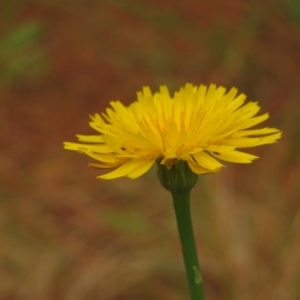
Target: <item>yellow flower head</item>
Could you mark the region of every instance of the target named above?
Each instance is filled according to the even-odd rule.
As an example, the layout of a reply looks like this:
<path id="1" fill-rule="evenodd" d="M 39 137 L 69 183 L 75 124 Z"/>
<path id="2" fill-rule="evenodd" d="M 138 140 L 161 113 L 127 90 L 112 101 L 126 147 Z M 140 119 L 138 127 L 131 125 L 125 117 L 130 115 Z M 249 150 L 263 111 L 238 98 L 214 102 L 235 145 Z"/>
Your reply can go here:
<path id="1" fill-rule="evenodd" d="M 219 161 L 226 161 L 238 163 L 249 163 L 258 157 L 235 149 L 258 146 L 273 143 L 281 137 L 281 132 L 275 128 L 248 129 L 269 118 L 268 113 L 256 116 L 260 109 L 259 105 L 255 102 L 249 102 L 244 105 L 246 98 L 244 94 L 237 95 L 237 88 L 232 88 L 226 94 L 226 89 L 212 84 L 207 88 L 205 85 L 195 86 L 187 84 L 171 97 L 166 86 L 161 86 L 159 92 L 152 94 L 149 87 L 144 87 L 142 92 L 137 92 L 138 100 L 126 107 L 119 101 L 110 102 L 111 107 L 104 113 L 91 116 L 90 126 L 100 134 L 91 136 L 77 135 L 78 141 L 84 143 L 76 143 L 64 142 L 64 149 L 75 150 L 84 153 L 100 162 L 99 164 L 89 164 L 98 168 L 117 168 L 111 172 L 98 177 L 104 179 L 112 179 L 125 176 L 132 178 L 137 178 L 149 170 L 156 160 L 169 169 L 180 160 L 185 161 L 194 173 L 199 174 L 219 171 L 224 165 Z"/>

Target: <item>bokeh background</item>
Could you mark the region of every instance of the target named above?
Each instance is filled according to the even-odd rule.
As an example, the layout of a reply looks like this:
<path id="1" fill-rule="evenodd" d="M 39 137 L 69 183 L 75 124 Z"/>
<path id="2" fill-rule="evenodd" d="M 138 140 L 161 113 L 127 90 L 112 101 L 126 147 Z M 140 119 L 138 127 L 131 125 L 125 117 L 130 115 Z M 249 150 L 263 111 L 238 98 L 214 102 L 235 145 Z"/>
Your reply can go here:
<path id="1" fill-rule="evenodd" d="M 62 149 L 62 141 L 75 141 L 75 134 L 92 134 L 88 124 L 90 114 L 103 111 L 110 101 L 119 99 L 128 104 L 136 99 L 136 92 L 147 84 L 154 90 L 166 83 L 172 92 L 187 82 L 208 84 L 212 82 L 229 88 L 235 86 L 251 100 L 259 101 L 263 112 L 270 111 L 271 117 L 264 126 L 281 128 L 285 134 L 278 144 L 250 149 L 251 153 L 259 155 L 260 159 L 249 165 L 227 164 L 227 168 L 217 174 L 202 176 L 193 192 L 192 206 L 194 225 L 207 300 L 300 300 L 300 29 L 300 2 L 296 0 L 236 0 L 220 1 L 130 0 L 126 1 L 106 0 L 1 0 L 0 6 L 0 299 L 27 300 L 129 300 L 183 300 L 189 297 L 173 209 L 170 195 L 160 187 L 154 169 L 138 180 L 122 179 L 103 181 L 94 178 L 102 172 L 88 167 L 89 157 Z"/>

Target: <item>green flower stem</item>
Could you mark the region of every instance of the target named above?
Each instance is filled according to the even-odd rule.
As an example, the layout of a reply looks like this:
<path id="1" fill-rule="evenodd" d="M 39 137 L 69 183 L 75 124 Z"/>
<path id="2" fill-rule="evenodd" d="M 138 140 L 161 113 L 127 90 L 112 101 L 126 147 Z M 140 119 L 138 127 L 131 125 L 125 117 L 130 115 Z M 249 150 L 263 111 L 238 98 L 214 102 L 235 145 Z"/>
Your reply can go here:
<path id="1" fill-rule="evenodd" d="M 185 266 L 192 300 L 205 300 L 204 295 L 202 279 L 201 277 L 198 259 L 192 224 L 190 206 L 190 191 L 179 193 L 172 193 L 174 209 L 175 209 L 177 223 Z"/>

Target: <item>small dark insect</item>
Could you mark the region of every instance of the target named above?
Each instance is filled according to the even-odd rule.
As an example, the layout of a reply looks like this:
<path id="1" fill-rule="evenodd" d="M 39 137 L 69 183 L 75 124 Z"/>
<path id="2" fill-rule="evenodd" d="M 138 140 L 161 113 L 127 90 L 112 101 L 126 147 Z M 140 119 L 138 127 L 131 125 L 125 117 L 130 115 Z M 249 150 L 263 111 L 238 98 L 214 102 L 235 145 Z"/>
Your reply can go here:
<path id="1" fill-rule="evenodd" d="M 127 149 L 124 147 L 120 147 L 122 148 L 120 149 L 125 151 Z"/>

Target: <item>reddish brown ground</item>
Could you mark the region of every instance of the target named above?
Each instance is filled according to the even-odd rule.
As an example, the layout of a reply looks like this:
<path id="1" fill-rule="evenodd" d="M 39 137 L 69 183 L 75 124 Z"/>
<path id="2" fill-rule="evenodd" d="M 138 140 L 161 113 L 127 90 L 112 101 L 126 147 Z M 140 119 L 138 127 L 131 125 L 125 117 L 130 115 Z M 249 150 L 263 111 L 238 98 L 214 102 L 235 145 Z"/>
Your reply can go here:
<path id="1" fill-rule="evenodd" d="M 89 134 L 88 115 L 103 111 L 110 100 L 119 99 L 126 103 L 135 100 L 136 91 L 146 84 L 154 90 L 165 83 L 173 91 L 187 82 L 208 84 L 212 82 L 230 87 L 235 85 L 252 100 L 259 101 L 264 112 L 269 110 L 271 117 L 266 126 L 278 126 L 285 134 L 278 144 L 251 150 L 262 158 L 249 166 L 228 166 L 222 173 L 201 178 L 193 196 L 193 209 L 195 229 L 207 298 L 219 300 L 275 299 L 293 300 L 300 299 L 300 231 L 300 169 L 299 165 L 300 135 L 300 84 L 300 9 L 296 1 L 236 1 L 173 1 L 144 0 L 116 1 L 16 0 L 0 2 L 0 148 L 0 299 L 38 299 L 95 300 L 160 299 L 181 300 L 189 298 L 170 197 L 158 184 L 154 170 L 138 180 L 122 179 L 108 182 L 94 179 L 101 171 L 87 168 L 88 158 L 62 149 L 62 141 L 74 141 L 77 133 Z M 15 34 L 33 22 L 30 33 Z"/>

